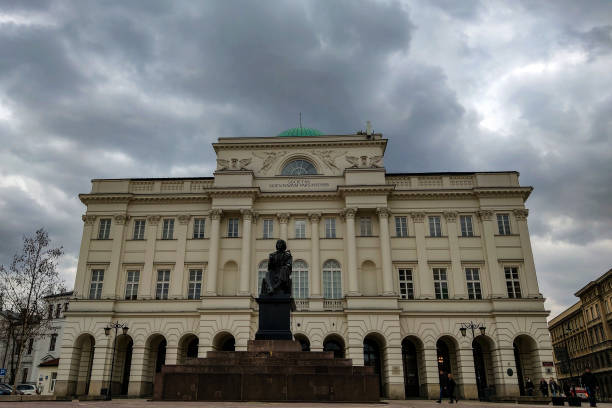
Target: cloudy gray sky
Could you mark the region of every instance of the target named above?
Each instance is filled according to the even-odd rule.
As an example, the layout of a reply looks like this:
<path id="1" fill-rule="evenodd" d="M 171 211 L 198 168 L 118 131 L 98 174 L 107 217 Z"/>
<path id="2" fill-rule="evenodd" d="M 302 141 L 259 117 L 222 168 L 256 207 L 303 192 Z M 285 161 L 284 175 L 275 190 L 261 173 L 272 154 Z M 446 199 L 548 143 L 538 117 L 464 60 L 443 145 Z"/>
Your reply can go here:
<path id="1" fill-rule="evenodd" d="M 67 253 L 61 266 L 70 286 L 74 280 L 84 209 L 76 194 L 89 191 L 91 178 L 193 176 L 210 176 L 215 162 L 210 143 L 220 137 L 273 135 L 296 125 L 298 112 L 303 112 L 305 124 L 328 133 L 353 133 L 368 120 L 390 140 L 386 163 L 389 172 L 519 170 L 522 184 L 536 187 L 527 204 L 530 209 L 529 223 L 540 285 L 553 315 L 576 300 L 572 293 L 582 285 L 612 267 L 612 7 L 610 1 L 361 1 L 357 0 L 283 1 L 66 1 L 60 2 L 4 0 L 0 4 L 0 263 L 7 264 L 20 245 L 21 236 L 43 225 Z"/>

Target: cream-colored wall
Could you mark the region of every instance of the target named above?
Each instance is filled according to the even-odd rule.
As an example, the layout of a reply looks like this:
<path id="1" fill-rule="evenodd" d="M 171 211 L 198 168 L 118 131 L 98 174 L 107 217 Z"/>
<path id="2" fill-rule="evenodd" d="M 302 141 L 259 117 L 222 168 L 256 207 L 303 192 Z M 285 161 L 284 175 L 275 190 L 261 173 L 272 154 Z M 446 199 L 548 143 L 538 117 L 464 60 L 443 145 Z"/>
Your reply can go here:
<path id="1" fill-rule="evenodd" d="M 487 333 L 494 345 L 489 370 L 505 395 L 517 394 L 516 377 L 506 378 L 506 368 L 513 368 L 512 342 L 520 333 L 536 340 L 541 360 L 551 360 L 543 298 L 539 292 L 523 204 L 532 189 L 519 186 L 517 173 L 492 173 L 387 175 L 376 157 L 384 155 L 386 139 L 359 135 L 309 138 L 257 138 L 223 139 L 214 145 L 220 163 L 214 179 L 93 180 L 91 193 L 80 196 L 87 207 L 75 286 L 76 301 L 72 302 L 62 346 L 58 393 L 69 392 L 75 341 L 85 332 L 94 336 L 96 344 L 90 393 L 99 393 L 109 357 L 108 340 L 101 330 L 110 319 L 128 323 L 135 350 L 130 390 L 133 395 L 146 394 L 151 373 L 146 373 L 147 340 L 157 333 L 167 338 L 168 364 L 176 360 L 179 339 L 189 332 L 199 336 L 200 357 L 212 348 L 221 332 L 235 337 L 237 350 L 245 350 L 257 327 L 257 310 L 253 298 L 257 296 L 257 267 L 274 249 L 275 239 L 263 239 L 263 219 L 273 219 L 273 238 L 286 238 L 294 259 L 308 263 L 310 299 L 300 300 L 299 309 L 292 317 L 292 331 L 308 336 L 312 350 L 322 350 L 324 338 L 333 333 L 343 339 L 347 357 L 363 365 L 363 340 L 368 335 L 375 337 L 383 352 L 385 389 L 392 398 L 403 397 L 402 339 L 412 335 L 422 343 L 422 389 L 434 396 L 437 377 L 435 350 L 437 339 L 446 334 L 457 344 L 456 363 L 462 392 L 467 398 L 475 396 L 475 378 L 469 342 L 459 335 L 460 323 L 475 319 L 487 325 Z M 331 258 L 341 264 L 343 300 L 323 300 L 322 267 Z M 293 178 L 279 176 L 284 165 L 293 158 L 310 159 L 320 174 Z M 523 299 L 507 299 L 503 266 L 518 266 Z M 413 269 L 415 300 L 399 300 L 398 267 Z M 483 300 L 468 300 L 464 268 L 479 267 Z M 450 300 L 435 300 L 432 268 L 447 267 Z M 189 267 L 203 268 L 202 298 L 187 301 Z M 170 300 L 153 300 L 158 268 L 170 269 Z M 102 301 L 87 301 L 92 269 L 105 269 Z M 141 270 L 137 301 L 125 301 L 125 277 L 128 269 Z M 512 235 L 498 236 L 496 213 L 510 214 Z M 474 237 L 460 237 L 459 215 L 472 215 Z M 100 218 L 112 218 L 111 240 L 97 240 Z M 440 216 L 442 237 L 429 237 L 428 216 Z M 408 237 L 396 237 L 394 216 L 407 216 Z M 206 218 L 205 239 L 192 239 L 194 218 Z M 134 219 L 146 219 L 145 240 L 133 241 Z M 174 240 L 162 240 L 163 218 L 174 218 Z M 360 237 L 359 221 L 364 215 L 372 220 L 372 237 Z M 325 220 L 328 216 L 336 219 L 336 239 L 325 239 Z M 239 218 L 239 238 L 227 238 L 227 219 Z M 295 220 L 306 220 L 306 238 L 295 240 Z"/>

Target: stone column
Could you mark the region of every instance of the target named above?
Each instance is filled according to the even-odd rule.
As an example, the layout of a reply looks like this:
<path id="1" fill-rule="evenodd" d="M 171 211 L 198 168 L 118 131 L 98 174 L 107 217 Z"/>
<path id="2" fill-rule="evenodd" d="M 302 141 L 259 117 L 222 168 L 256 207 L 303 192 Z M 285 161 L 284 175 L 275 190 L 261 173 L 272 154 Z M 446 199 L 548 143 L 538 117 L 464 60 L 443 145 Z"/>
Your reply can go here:
<path id="1" fill-rule="evenodd" d="M 458 240 L 458 230 L 456 221 L 458 213 L 454 212 L 445 212 L 444 215 L 446 220 L 449 243 L 449 248 L 451 260 L 451 272 L 453 287 L 452 297 L 457 298 L 467 298 L 467 289 L 465 275 L 462 270 L 460 256 L 460 252 Z"/>
<path id="2" fill-rule="evenodd" d="M 125 225 L 128 217 L 124 214 L 116 214 L 113 218 L 113 224 L 111 229 L 113 242 L 110 263 L 104 277 L 102 289 L 102 299 L 108 298 L 117 299 L 117 287 L 120 280 L 119 277 L 119 273 L 121 266 L 122 249 L 123 245 Z"/>
<path id="3" fill-rule="evenodd" d="M 391 296 L 394 294 L 393 287 L 393 274 L 391 254 L 391 250 L 389 228 L 388 222 L 389 212 L 388 208 L 377 208 L 378 218 L 379 216 L 380 234 L 380 240 L 382 264 L 383 280 L 383 295 Z"/>
<path id="4" fill-rule="evenodd" d="M 184 269 L 186 245 L 186 241 L 188 232 L 188 226 L 190 221 L 191 215 L 179 215 L 178 217 L 179 224 L 176 232 L 177 240 L 176 259 L 174 271 L 174 276 L 171 277 L 169 296 L 171 298 L 185 298 L 186 285 L 186 274 Z"/>
<path id="5" fill-rule="evenodd" d="M 435 344 L 431 345 L 425 345 L 423 351 L 424 373 L 427 392 L 427 399 L 438 399 L 439 395 L 439 376 L 437 358 L 437 350 Z"/>
<path id="6" fill-rule="evenodd" d="M 242 213 L 243 228 L 242 231 L 242 238 L 241 259 L 240 270 L 239 295 L 246 296 L 250 294 L 249 285 L 249 280 L 251 268 L 251 231 L 253 214 L 251 210 L 245 209 L 241 211 Z"/>
<path id="7" fill-rule="evenodd" d="M 427 253 L 425 235 L 425 226 L 424 224 L 425 214 L 420 212 L 410 213 L 414 224 L 415 234 L 418 265 L 418 277 L 420 293 L 420 298 L 426 298 L 433 299 L 434 297 L 433 277 L 430 272 L 427 261 Z"/>
<path id="8" fill-rule="evenodd" d="M 284 240 L 286 243 L 288 239 L 288 222 L 290 217 L 290 213 L 278 213 L 277 216 L 279 221 L 280 229 L 280 239 Z"/>
<path id="9" fill-rule="evenodd" d="M 92 395 L 97 396 L 101 395 L 101 390 L 108 387 L 110 376 L 110 366 L 112 351 L 112 340 L 114 336 L 106 336 L 103 342 L 98 341 L 101 339 L 96 339 L 96 344 L 94 350 L 89 391 L 88 395 Z"/>
<path id="10" fill-rule="evenodd" d="M 144 366 L 146 349 L 145 349 L 144 345 L 133 345 L 130 372 L 130 376 L 128 388 L 128 396 L 139 397 L 147 393 L 147 380 L 145 377 L 145 368 Z"/>
<path id="11" fill-rule="evenodd" d="M 457 368 L 459 376 L 457 378 L 459 387 L 458 394 L 465 399 L 478 399 L 478 394 L 472 348 L 468 342 L 464 342 L 457 351 Z M 486 376 L 486 372 L 481 374 Z"/>
<path id="12" fill-rule="evenodd" d="M 500 271 L 495 242 L 495 226 L 492 219 L 493 217 L 493 211 L 489 210 L 480 210 L 478 214 L 482 222 L 482 238 L 484 241 L 484 245 L 486 256 L 487 267 L 489 274 L 491 284 L 490 293 L 492 298 L 507 297 L 507 293 L 505 281 L 502 271 Z"/>
<path id="13" fill-rule="evenodd" d="M 310 297 L 315 298 L 319 298 L 322 296 L 321 289 L 321 275 L 320 252 L 319 229 L 319 222 L 321 217 L 321 213 L 311 213 L 309 215 L 311 223 L 311 263 L 310 267 L 311 275 L 311 290 Z"/>
<path id="14" fill-rule="evenodd" d="M 356 208 L 346 208 L 343 213 L 345 219 L 346 231 L 347 258 L 348 280 L 348 295 L 359 295 L 359 290 L 357 268 L 357 254 L 355 232 L 355 222 Z"/>
<path id="15" fill-rule="evenodd" d="M 220 229 L 220 220 L 223 212 L 219 209 L 215 209 L 210 212 L 211 224 L 211 231 L 209 247 L 209 256 L 207 268 L 208 275 L 206 289 L 206 296 L 216 296 L 217 294 L 218 257 L 219 253 Z"/>
<path id="16" fill-rule="evenodd" d="M 523 268 L 527 284 L 527 292 L 525 297 L 535 297 L 540 295 L 537 279 L 535 266 L 527 223 L 528 211 L 527 209 L 515 209 L 513 212 L 517 221 L 524 263 Z M 606 309 L 602 309 L 603 312 Z"/>
<path id="17" fill-rule="evenodd" d="M 86 214 L 81 217 L 84 223 L 80 249 L 75 283 L 74 288 L 75 292 L 74 294 L 76 298 L 86 299 L 89 295 L 89 291 L 87 285 L 87 262 L 94 224 L 95 224 L 96 216 Z"/>
<path id="18" fill-rule="evenodd" d="M 153 296 L 153 283 L 155 279 L 154 266 L 154 260 L 157 237 L 157 229 L 161 217 L 156 215 L 147 217 L 145 229 L 146 235 L 145 260 L 143 269 L 141 274 L 138 292 L 138 299 L 151 299 Z"/>

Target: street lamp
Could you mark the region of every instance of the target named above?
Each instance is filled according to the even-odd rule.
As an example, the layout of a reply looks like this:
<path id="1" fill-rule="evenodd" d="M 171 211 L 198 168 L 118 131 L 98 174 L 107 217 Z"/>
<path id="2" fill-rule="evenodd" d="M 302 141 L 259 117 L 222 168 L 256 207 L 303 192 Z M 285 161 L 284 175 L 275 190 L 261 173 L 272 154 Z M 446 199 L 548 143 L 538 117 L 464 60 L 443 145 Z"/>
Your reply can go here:
<path id="1" fill-rule="evenodd" d="M 112 384 L 112 375 L 113 377 L 115 359 L 116 345 L 118 335 L 117 333 L 120 328 L 122 329 L 122 334 L 127 336 L 128 328 L 127 324 L 121 324 L 117 322 L 113 322 L 115 323 L 110 323 L 110 325 L 104 328 L 105 335 L 109 336 L 111 332 L 111 329 L 114 329 L 115 335 L 113 342 L 113 349 L 112 356 L 111 367 L 108 386 L 106 400 L 112 400 L 112 394 L 111 390 Z"/>
<path id="2" fill-rule="evenodd" d="M 569 321 L 566 327 L 560 326 L 562 327 L 562 331 L 564 343 L 565 352 L 567 365 L 568 365 L 570 377 L 569 381 L 573 391 L 574 389 L 575 391 L 575 387 L 573 379 L 572 367 L 571 360 L 569 352 L 568 343 L 568 341 L 566 337 L 566 333 L 571 334 L 572 330 L 570 326 Z"/>
<path id="3" fill-rule="evenodd" d="M 480 364 L 477 364 L 476 357 L 476 351 L 474 347 L 474 342 L 476 335 L 475 329 L 479 329 L 481 335 L 485 336 L 486 328 L 483 324 L 471 322 L 465 323 L 461 323 L 460 331 L 462 336 L 465 337 L 467 336 L 467 330 L 470 329 L 472 336 L 472 348 L 475 370 L 476 377 L 479 397 L 482 401 L 482 392 L 481 387 L 482 385 L 480 369 Z"/>

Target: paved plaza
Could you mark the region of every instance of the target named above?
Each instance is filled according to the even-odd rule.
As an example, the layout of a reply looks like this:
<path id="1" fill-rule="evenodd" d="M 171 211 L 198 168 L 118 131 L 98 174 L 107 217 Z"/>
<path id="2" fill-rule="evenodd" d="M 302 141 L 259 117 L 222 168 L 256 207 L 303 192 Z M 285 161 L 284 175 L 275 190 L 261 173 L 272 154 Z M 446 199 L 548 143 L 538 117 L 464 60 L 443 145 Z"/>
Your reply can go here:
<path id="1" fill-rule="evenodd" d="M 29 402 L 0 402 L 0 407 L 39 408 L 72 408 L 76 407 L 95 408 L 138 408 L 143 407 L 170 408 L 191 407 L 214 408 L 281 408 L 285 407 L 296 408 L 319 408 L 330 407 L 341 408 L 373 407 L 380 408 L 384 407 L 393 408 L 417 408 L 449 406 L 448 400 L 439 405 L 434 401 L 420 400 L 384 401 L 380 403 L 351 404 L 337 403 L 274 403 L 252 402 L 154 402 L 144 399 L 117 399 L 112 401 L 51 401 Z M 536 407 L 542 407 L 542 405 L 521 405 L 510 403 L 492 403 L 472 401 L 459 401 L 458 405 L 465 408 L 476 407 L 519 407 L 523 408 Z M 612 407 L 612 403 L 597 404 L 598 407 Z M 581 405 L 588 407 L 588 402 Z"/>

